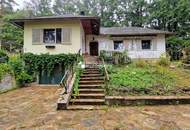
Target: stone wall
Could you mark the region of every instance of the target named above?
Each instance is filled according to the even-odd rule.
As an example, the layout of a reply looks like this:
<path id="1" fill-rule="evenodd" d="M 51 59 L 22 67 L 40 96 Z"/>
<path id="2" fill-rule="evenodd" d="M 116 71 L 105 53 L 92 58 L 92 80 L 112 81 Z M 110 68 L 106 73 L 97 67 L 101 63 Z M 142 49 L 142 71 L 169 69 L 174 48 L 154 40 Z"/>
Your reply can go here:
<path id="1" fill-rule="evenodd" d="M 0 92 L 8 90 L 13 88 L 17 86 L 16 85 L 15 80 L 13 76 L 9 74 L 6 74 L 2 79 L 0 82 Z"/>

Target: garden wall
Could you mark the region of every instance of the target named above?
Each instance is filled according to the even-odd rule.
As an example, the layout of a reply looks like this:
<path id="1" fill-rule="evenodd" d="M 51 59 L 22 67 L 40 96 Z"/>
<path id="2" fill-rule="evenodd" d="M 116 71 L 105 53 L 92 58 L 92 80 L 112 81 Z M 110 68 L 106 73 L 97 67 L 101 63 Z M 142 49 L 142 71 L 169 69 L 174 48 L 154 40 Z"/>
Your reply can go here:
<path id="1" fill-rule="evenodd" d="M 14 88 L 16 86 L 16 82 L 14 78 L 14 77 L 9 74 L 6 74 L 2 79 L 0 82 L 0 92 L 8 90 Z"/>

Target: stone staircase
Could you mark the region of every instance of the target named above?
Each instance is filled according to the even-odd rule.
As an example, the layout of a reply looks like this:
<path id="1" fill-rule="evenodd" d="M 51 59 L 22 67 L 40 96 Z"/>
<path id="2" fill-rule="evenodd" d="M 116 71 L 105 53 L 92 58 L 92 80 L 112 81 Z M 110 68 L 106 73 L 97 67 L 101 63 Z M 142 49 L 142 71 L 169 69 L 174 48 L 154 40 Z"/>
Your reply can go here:
<path id="1" fill-rule="evenodd" d="M 79 88 L 79 95 L 75 97 L 73 95 L 70 100 L 68 108 L 69 110 L 73 110 L 94 109 L 99 109 L 105 105 L 105 95 L 103 87 L 104 85 L 104 78 L 102 74 L 100 73 L 98 68 L 96 67 L 88 67 L 87 69 L 86 67 L 83 73 L 80 77 Z"/>

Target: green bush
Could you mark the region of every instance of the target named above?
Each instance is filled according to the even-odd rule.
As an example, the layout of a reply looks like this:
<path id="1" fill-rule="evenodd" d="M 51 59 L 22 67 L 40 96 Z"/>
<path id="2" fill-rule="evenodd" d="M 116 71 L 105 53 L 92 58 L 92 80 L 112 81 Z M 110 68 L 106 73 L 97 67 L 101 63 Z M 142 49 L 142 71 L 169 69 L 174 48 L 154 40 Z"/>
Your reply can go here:
<path id="1" fill-rule="evenodd" d="M 188 47 L 183 50 L 183 55 L 182 62 L 186 64 L 190 64 L 190 47 Z"/>
<path id="2" fill-rule="evenodd" d="M 12 74 L 11 68 L 8 64 L 4 63 L 0 64 L 0 82 L 1 80 L 5 74 L 9 73 Z"/>
<path id="3" fill-rule="evenodd" d="M 75 96 L 79 95 L 79 87 L 80 77 L 83 71 L 83 69 L 82 69 L 77 66 L 76 66 L 74 70 L 74 71 L 76 74 L 76 76 L 73 87 L 73 95 Z"/>
<path id="4" fill-rule="evenodd" d="M 169 55 L 162 54 L 159 59 L 157 63 L 161 66 L 169 67 L 167 66 L 169 66 L 171 62 L 170 61 Z"/>
<path id="5" fill-rule="evenodd" d="M 9 58 L 9 62 L 8 62 L 14 72 L 15 76 L 16 76 L 21 73 L 24 69 L 23 64 L 23 62 L 19 55 L 14 55 Z"/>
<path id="6" fill-rule="evenodd" d="M 128 54 L 126 50 L 124 52 L 114 51 L 109 51 L 101 50 L 100 52 L 100 56 L 102 59 L 103 57 L 105 61 L 109 63 L 111 60 L 111 63 L 118 64 L 127 64 L 131 63 L 131 60 L 128 56 Z"/>
<path id="7" fill-rule="evenodd" d="M 18 85 L 22 87 L 26 84 L 29 83 L 33 82 L 32 81 L 32 76 L 28 75 L 25 71 L 23 71 L 17 75 L 16 80 Z"/>
<path id="8" fill-rule="evenodd" d="M 134 63 L 135 66 L 138 67 L 143 68 L 148 66 L 148 64 L 145 60 L 141 59 L 137 59 Z"/>
<path id="9" fill-rule="evenodd" d="M 7 62 L 8 61 L 8 57 L 7 53 L 3 50 L 0 49 L 0 63 Z M 3 59 L 2 60 L 2 58 L 3 58 Z"/>

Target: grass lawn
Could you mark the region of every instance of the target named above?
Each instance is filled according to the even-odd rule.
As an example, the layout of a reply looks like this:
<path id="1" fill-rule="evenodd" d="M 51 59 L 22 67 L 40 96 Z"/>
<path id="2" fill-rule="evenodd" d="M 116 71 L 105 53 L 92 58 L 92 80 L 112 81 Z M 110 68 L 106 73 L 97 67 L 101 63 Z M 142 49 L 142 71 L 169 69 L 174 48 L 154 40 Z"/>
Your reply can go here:
<path id="1" fill-rule="evenodd" d="M 139 65 L 134 63 L 126 66 L 118 66 L 114 65 L 112 66 L 108 66 L 109 75 L 111 80 L 110 81 L 108 89 L 107 88 L 108 95 L 186 95 L 190 93 L 188 93 L 183 91 L 184 88 L 190 88 L 190 70 L 186 70 L 182 68 L 177 67 L 172 69 L 168 67 L 164 67 L 159 65 L 145 63 L 147 64 Z"/>

